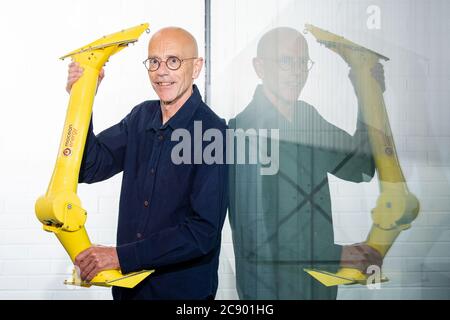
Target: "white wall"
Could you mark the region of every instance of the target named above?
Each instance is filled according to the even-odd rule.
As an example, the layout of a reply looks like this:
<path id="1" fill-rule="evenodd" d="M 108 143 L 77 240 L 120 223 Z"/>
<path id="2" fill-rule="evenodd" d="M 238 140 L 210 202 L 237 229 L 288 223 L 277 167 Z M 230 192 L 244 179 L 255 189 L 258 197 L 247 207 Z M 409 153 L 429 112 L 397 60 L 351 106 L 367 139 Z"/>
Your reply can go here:
<path id="1" fill-rule="evenodd" d="M 58 61 L 59 57 L 104 35 L 148 21 L 153 32 L 165 26 L 174 25 L 186 28 L 197 38 L 202 56 L 204 45 L 204 6 L 202 0 L 160 2 L 144 0 L 59 1 L 45 0 L 37 1 L 20 0 L 0 2 L 0 33 L 3 43 L 0 53 L 0 86 L 2 101 L 0 107 L 0 299 L 111 299 L 110 289 L 85 289 L 63 286 L 63 280 L 69 277 L 71 270 L 70 260 L 54 235 L 43 231 L 34 214 L 34 201 L 45 192 L 53 169 L 68 101 L 65 85 L 68 61 Z M 147 45 L 150 35 L 144 34 L 138 43 L 128 48 L 111 58 L 106 68 L 106 77 L 97 95 L 94 107 L 94 124 L 96 133 L 120 121 L 137 103 L 156 97 L 147 78 L 147 72 L 141 62 L 147 57 Z M 106 182 L 88 186 L 80 185 L 79 194 L 89 214 L 87 224 L 88 231 L 94 243 L 114 244 L 121 175 Z M 197 83 L 203 93 L 203 74 Z"/>
<path id="2" fill-rule="evenodd" d="M 365 287 L 340 287 L 338 299 L 378 298 L 385 299 L 411 298 L 415 299 L 450 298 L 450 151 L 450 126 L 450 42 L 448 42 L 450 2 L 442 0 L 270 0 L 230 1 L 213 2 L 212 103 L 228 118 L 235 116 L 249 103 L 258 80 L 252 68 L 251 59 L 256 55 L 256 43 L 266 31 L 279 26 L 288 26 L 303 31 L 305 23 L 311 23 L 345 37 L 390 57 L 391 61 L 384 63 L 387 89 L 385 99 L 400 160 L 411 191 L 416 194 L 421 203 L 421 213 L 411 229 L 400 236 L 385 260 L 384 271 L 391 281 L 382 285 L 381 290 L 369 290 Z M 317 43 L 311 35 L 306 35 L 312 60 L 316 62 L 301 98 L 314 105 L 325 118 L 350 133 L 354 133 L 356 122 L 356 99 L 348 77 L 348 68 L 338 56 Z M 364 241 L 371 225 L 370 212 L 379 194 L 377 179 L 369 183 L 355 184 L 330 177 L 335 235 L 335 241 L 341 245 Z M 381 9 L 381 29 L 369 30 L 367 26 L 368 15 L 366 11 L 373 4 Z M 228 257 L 233 260 L 233 246 L 229 243 L 224 246 Z M 235 296 L 231 285 L 227 287 L 229 296 Z"/>

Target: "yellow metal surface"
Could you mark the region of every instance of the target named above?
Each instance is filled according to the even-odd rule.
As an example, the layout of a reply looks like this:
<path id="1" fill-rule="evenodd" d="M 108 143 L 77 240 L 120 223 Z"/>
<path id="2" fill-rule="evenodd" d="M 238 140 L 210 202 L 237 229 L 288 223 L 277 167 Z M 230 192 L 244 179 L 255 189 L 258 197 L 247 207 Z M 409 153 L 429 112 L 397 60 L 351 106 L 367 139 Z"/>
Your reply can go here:
<path id="1" fill-rule="evenodd" d="M 368 279 L 366 275 L 362 274 L 359 270 L 355 269 L 347 268 L 341 268 L 337 273 L 333 273 L 321 270 L 307 269 L 303 270 L 320 282 L 324 285 L 330 287 L 330 286 L 360 284 L 364 285 L 368 284 Z M 385 282 L 389 280 L 385 277 L 380 277 L 380 282 Z"/>
<path id="2" fill-rule="evenodd" d="M 116 286 L 126 288 L 133 288 L 153 272 L 152 270 L 149 271 L 145 270 L 138 272 L 131 273 L 126 275 L 117 275 L 115 270 L 111 270 L 105 271 L 100 274 L 94 279 L 90 282 L 82 281 L 78 273 L 74 268 L 74 270 L 71 279 L 64 282 L 67 285 L 72 285 L 84 287 L 98 286 L 107 287 Z"/>
<path id="3" fill-rule="evenodd" d="M 343 285 L 353 284 L 357 282 L 356 278 L 357 279 L 366 278 L 359 272 L 352 272 L 358 270 L 350 269 L 352 271 L 346 274 L 345 270 L 341 270 L 336 274 L 325 271 L 319 270 L 308 269 L 304 269 L 304 271 L 326 286 L 330 286 Z"/>
<path id="4" fill-rule="evenodd" d="M 420 206 L 417 197 L 409 191 L 398 158 L 391 130 L 382 90 L 379 83 L 372 75 L 371 69 L 381 60 L 389 60 L 387 57 L 363 47 L 344 38 L 309 24 L 306 24 L 306 31 L 310 33 L 322 44 L 339 55 L 350 67 L 355 78 L 354 84 L 356 93 L 361 106 L 364 121 L 367 125 L 369 139 L 379 179 L 380 193 L 376 206 L 372 211 L 373 224 L 365 243 L 378 251 L 384 257 L 400 233 L 409 228 L 418 215 Z M 333 285 L 355 283 L 365 284 L 367 276 L 355 269 L 344 268 L 334 274 L 318 270 L 308 270 L 307 272 L 315 278 L 326 285 Z"/>
<path id="5" fill-rule="evenodd" d="M 43 225 L 44 230 L 55 233 L 58 239 L 66 250 L 73 262 L 77 255 L 92 245 L 84 226 L 87 215 L 77 194 L 78 178 L 91 116 L 99 73 L 102 68 L 111 56 L 120 51 L 130 43 L 134 43 L 142 33 L 148 29 L 149 24 L 145 23 L 101 38 L 62 57 L 62 58 L 71 57 L 73 61 L 78 62 L 84 70 L 83 75 L 73 86 L 71 90 L 69 103 L 55 167 L 46 194 L 38 199 L 35 205 L 36 216 Z M 99 273 L 89 284 L 84 283 L 83 286 L 97 285 L 104 286 L 121 286 L 131 288 L 154 271 L 143 271 L 123 276 L 119 270 L 107 270 Z M 76 284 L 81 282 L 74 277 L 69 283 Z"/>

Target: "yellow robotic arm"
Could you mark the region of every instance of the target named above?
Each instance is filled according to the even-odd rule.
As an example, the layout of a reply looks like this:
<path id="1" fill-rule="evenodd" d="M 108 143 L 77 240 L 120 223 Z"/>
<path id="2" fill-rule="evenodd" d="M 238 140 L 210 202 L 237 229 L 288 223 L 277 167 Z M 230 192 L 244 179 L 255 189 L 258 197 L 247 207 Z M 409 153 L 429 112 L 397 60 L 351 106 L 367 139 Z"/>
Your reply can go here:
<path id="1" fill-rule="evenodd" d="M 142 24 L 137 26 L 103 37 L 60 58 L 62 59 L 70 57 L 84 69 L 83 76 L 72 86 L 67 113 L 56 163 L 46 194 L 38 199 L 35 205 L 35 211 L 38 219 L 43 225 L 44 230 L 55 234 L 73 261 L 79 253 L 90 247 L 92 247 L 84 225 L 88 214 L 83 208 L 80 200 L 76 193 L 77 191 L 79 173 L 89 126 L 99 73 L 101 69 L 111 56 L 125 48 L 128 44 L 136 42 L 141 34 L 148 29 L 148 24 Z M 97 285 L 102 286 L 116 286 L 132 288 L 154 271 L 146 270 L 125 275 L 117 270 L 107 270 L 101 272 L 89 283 L 82 282 L 75 272 L 71 281 L 66 281 L 66 284 L 77 284 L 83 286 Z"/>
<path id="2" fill-rule="evenodd" d="M 371 50 L 365 48 L 346 39 L 311 25 L 306 25 L 306 31 L 311 33 L 317 41 L 336 53 L 348 64 L 355 76 L 355 90 L 361 105 L 363 118 L 368 128 L 368 134 L 380 184 L 380 193 L 376 206 L 372 211 L 373 225 L 365 243 L 377 250 L 384 258 L 401 231 L 408 229 L 419 213 L 419 201 L 409 190 L 399 163 L 391 130 L 381 87 L 371 74 L 371 70 L 380 59 L 385 60 L 389 59 Z M 309 274 L 327 286 L 359 283 L 364 285 L 367 281 L 367 276 L 358 270 L 347 268 L 342 268 L 335 274 L 324 271 L 304 269 Z"/>

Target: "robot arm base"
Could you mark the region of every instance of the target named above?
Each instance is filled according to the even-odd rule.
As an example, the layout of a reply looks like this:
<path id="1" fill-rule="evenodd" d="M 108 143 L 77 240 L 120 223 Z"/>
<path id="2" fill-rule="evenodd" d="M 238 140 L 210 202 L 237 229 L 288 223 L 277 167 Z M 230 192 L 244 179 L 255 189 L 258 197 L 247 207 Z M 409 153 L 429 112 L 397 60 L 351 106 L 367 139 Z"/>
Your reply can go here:
<path id="1" fill-rule="evenodd" d="M 64 283 L 67 285 L 71 285 L 85 287 L 97 286 L 106 287 L 110 287 L 114 286 L 126 288 L 133 288 L 139 283 L 152 273 L 155 271 L 153 270 L 144 270 L 136 272 L 131 273 L 124 275 L 117 270 L 109 270 L 101 272 L 90 282 L 86 282 L 81 279 L 78 273 L 75 268 L 73 271 L 72 278 L 65 281 Z"/>
<path id="2" fill-rule="evenodd" d="M 305 269 L 303 270 L 320 282 L 324 285 L 328 287 L 339 285 L 348 285 L 357 284 L 364 285 L 373 284 L 373 282 L 368 283 L 368 276 L 359 271 L 359 270 L 347 268 L 342 268 L 336 273 L 332 273 L 325 271 L 319 270 Z M 379 282 L 383 283 L 388 281 L 388 278 L 384 276 L 380 276 Z"/>

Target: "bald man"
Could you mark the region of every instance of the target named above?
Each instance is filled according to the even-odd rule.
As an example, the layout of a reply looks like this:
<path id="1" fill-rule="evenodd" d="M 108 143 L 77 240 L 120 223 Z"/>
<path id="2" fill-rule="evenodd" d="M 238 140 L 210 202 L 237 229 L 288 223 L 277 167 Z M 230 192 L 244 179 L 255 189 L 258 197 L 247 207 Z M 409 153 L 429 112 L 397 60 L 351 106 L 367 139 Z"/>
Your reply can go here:
<path id="1" fill-rule="evenodd" d="M 381 265 L 381 256 L 377 251 L 363 244 L 344 246 L 336 245 L 334 241 L 331 200 L 327 174 L 332 174 L 342 179 L 354 182 L 368 181 L 373 177 L 375 169 L 364 124 L 358 118 L 357 129 L 353 137 L 324 119 L 313 106 L 299 99 L 313 64 L 309 55 L 308 44 L 301 33 L 292 28 L 275 28 L 264 34 L 258 43 L 257 55 L 253 60 L 254 69 L 261 82 L 256 88 L 253 99 L 248 106 L 229 123 L 231 129 L 279 129 L 279 171 L 274 175 L 261 176 L 258 165 L 237 165 L 230 168 L 230 203 L 229 216 L 232 229 L 236 263 L 237 288 L 240 299 L 336 299 L 337 287 L 327 288 L 304 272 L 304 268 L 314 268 L 336 272 L 340 266 L 356 268 L 366 272 L 369 265 Z M 383 70 L 376 70 L 379 81 L 384 87 Z"/>
<path id="2" fill-rule="evenodd" d="M 79 178 L 79 182 L 92 183 L 105 180 L 123 171 L 116 247 L 93 246 L 78 255 L 74 263 L 80 268 L 81 278 L 88 282 L 100 271 L 110 269 L 120 269 L 124 274 L 145 269 L 157 269 L 154 273 L 133 289 L 113 287 L 113 299 L 214 299 L 218 284 L 218 269 L 221 231 L 227 208 L 227 171 L 225 165 L 215 162 L 211 164 L 193 162 L 196 153 L 203 153 L 204 145 L 190 147 L 193 151 L 190 159 L 179 164 L 172 159 L 172 151 L 178 142 L 173 132 L 189 133 L 192 137 L 201 124 L 200 130 L 217 129 L 225 136 L 226 124 L 204 102 L 194 81 L 200 74 L 204 60 L 199 57 L 196 40 L 190 33 L 180 28 L 170 27 L 159 31 L 149 40 L 148 57 L 144 62 L 151 84 L 159 99 L 140 103 L 119 123 L 95 136 L 91 123 Z M 73 62 L 69 67 L 67 90 L 82 76 L 83 70 Z M 103 79 L 105 72 L 101 72 L 99 82 Z"/>

